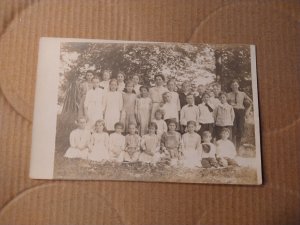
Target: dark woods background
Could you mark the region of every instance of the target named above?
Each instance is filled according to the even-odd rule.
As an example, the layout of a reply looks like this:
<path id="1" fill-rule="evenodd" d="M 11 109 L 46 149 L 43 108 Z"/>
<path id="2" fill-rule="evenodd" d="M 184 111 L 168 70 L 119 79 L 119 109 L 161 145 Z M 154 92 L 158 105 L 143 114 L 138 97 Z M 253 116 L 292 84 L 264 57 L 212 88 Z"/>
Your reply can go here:
<path id="1" fill-rule="evenodd" d="M 107 69 L 112 70 L 112 78 L 116 77 L 119 71 L 124 72 L 126 76 L 125 81 L 133 75 L 137 74 L 140 78 L 140 83 L 149 86 L 154 86 L 154 76 L 157 74 L 163 74 L 167 79 L 174 78 L 180 91 L 181 82 L 188 81 L 198 83 L 205 82 L 208 86 L 217 82 L 221 84 L 223 91 L 230 92 L 230 82 L 234 79 L 239 80 L 240 89 L 246 92 L 252 99 L 251 62 L 249 45 L 218 45 L 196 44 L 181 44 L 125 43 L 90 43 L 68 42 L 61 44 L 61 68 L 58 101 L 58 106 L 62 108 L 58 114 L 56 144 L 66 148 L 68 144 L 69 133 L 76 127 L 74 123 L 78 111 L 79 103 L 79 91 L 78 86 L 85 78 L 85 74 L 87 70 L 93 70 L 101 80 L 102 72 Z"/>

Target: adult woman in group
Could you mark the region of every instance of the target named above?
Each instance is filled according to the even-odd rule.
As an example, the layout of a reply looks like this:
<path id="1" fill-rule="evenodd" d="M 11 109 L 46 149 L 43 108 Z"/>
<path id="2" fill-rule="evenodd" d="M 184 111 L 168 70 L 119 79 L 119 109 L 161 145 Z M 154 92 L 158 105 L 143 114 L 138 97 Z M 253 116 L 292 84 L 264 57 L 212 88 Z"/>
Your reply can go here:
<path id="1" fill-rule="evenodd" d="M 163 75 L 159 74 L 158 74 L 154 76 L 155 82 L 155 87 L 150 88 L 149 91 L 150 98 L 152 99 L 152 108 L 151 117 L 153 120 L 155 112 L 160 106 L 163 101 L 162 97 L 163 93 L 168 92 L 168 89 L 163 86 L 165 79 Z"/>
<path id="2" fill-rule="evenodd" d="M 251 108 L 252 102 L 251 98 L 244 92 L 240 91 L 239 88 L 239 84 L 237 80 L 233 80 L 231 84 L 231 88 L 233 90 L 227 94 L 228 103 L 232 105 L 234 109 L 235 115 L 234 123 L 233 128 L 233 140 L 235 140 L 236 145 L 237 149 L 240 147 L 241 141 L 244 131 L 245 118 L 246 116 L 249 112 Z M 247 109 L 244 105 L 248 105 Z"/>

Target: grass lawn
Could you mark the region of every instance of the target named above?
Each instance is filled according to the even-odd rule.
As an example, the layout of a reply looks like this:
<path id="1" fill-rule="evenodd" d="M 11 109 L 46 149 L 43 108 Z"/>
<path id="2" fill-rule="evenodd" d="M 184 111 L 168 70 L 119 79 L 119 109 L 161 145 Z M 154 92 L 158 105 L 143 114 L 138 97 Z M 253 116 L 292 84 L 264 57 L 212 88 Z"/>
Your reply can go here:
<path id="1" fill-rule="evenodd" d="M 59 179 L 106 180 L 120 180 L 143 181 L 174 182 L 201 183 L 215 183 L 238 184 L 255 184 L 257 179 L 256 171 L 254 168 L 237 166 L 224 168 L 212 168 L 208 169 L 202 168 L 191 169 L 180 167 L 175 167 L 167 165 L 164 163 L 159 163 L 155 166 L 141 163 L 140 162 L 134 163 L 114 163 L 110 162 L 102 163 L 98 163 L 80 159 L 71 159 L 65 158 L 60 154 L 56 154 L 54 174 L 55 179 Z"/>
<path id="2" fill-rule="evenodd" d="M 244 143 L 249 143 L 251 147 L 239 149 L 238 154 L 240 157 L 242 166 L 222 168 L 215 168 L 207 169 L 203 168 L 189 169 L 181 167 L 172 167 L 163 163 L 159 163 L 157 166 L 147 165 L 140 163 L 125 164 L 108 162 L 103 164 L 79 159 L 69 159 L 62 157 L 69 145 L 69 133 L 76 127 L 74 123 L 74 115 L 65 115 L 64 117 L 58 116 L 57 125 L 56 148 L 54 174 L 55 179 L 110 180 L 152 181 L 169 182 L 207 183 L 245 184 L 255 184 L 257 181 L 257 175 L 254 162 L 256 150 L 254 144 L 254 127 L 253 123 L 249 122 L 245 124 L 245 136 L 242 141 Z"/>

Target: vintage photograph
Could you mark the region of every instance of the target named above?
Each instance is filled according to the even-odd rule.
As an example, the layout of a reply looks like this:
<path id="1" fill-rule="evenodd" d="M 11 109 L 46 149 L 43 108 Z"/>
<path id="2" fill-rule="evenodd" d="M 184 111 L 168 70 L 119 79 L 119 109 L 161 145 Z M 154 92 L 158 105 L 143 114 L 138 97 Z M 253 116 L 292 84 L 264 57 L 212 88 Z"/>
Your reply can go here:
<path id="1" fill-rule="evenodd" d="M 112 180 L 205 183 L 240 184 L 261 184 L 261 171 L 259 121 L 255 50 L 254 45 L 225 45 L 203 44 L 106 41 L 67 41 L 61 40 L 59 47 L 59 58 L 57 100 L 53 179 Z"/>

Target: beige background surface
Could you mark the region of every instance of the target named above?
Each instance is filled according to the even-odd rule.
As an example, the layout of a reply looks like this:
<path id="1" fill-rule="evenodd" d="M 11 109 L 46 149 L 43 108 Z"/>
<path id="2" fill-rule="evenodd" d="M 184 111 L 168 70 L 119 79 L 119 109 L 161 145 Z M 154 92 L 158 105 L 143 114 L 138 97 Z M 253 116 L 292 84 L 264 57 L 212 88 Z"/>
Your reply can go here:
<path id="1" fill-rule="evenodd" d="M 300 108 L 300 69 L 300 5 L 299 1 L 221 1 L 192 1 L 128 0 L 122 1 L 38 0 L 0 0 L 0 7 L 0 177 L 0 224 L 246 224 L 300 224 L 300 195 L 299 187 L 300 165 L 299 157 L 300 143 L 300 128 L 299 124 Z M 258 85 L 261 118 L 263 170 L 264 186 L 238 186 L 153 183 L 129 182 L 73 181 L 42 181 L 28 179 L 31 141 L 32 117 L 35 87 L 38 41 L 41 36 L 159 41 L 222 43 L 239 43 L 256 44 L 257 50 Z"/>

